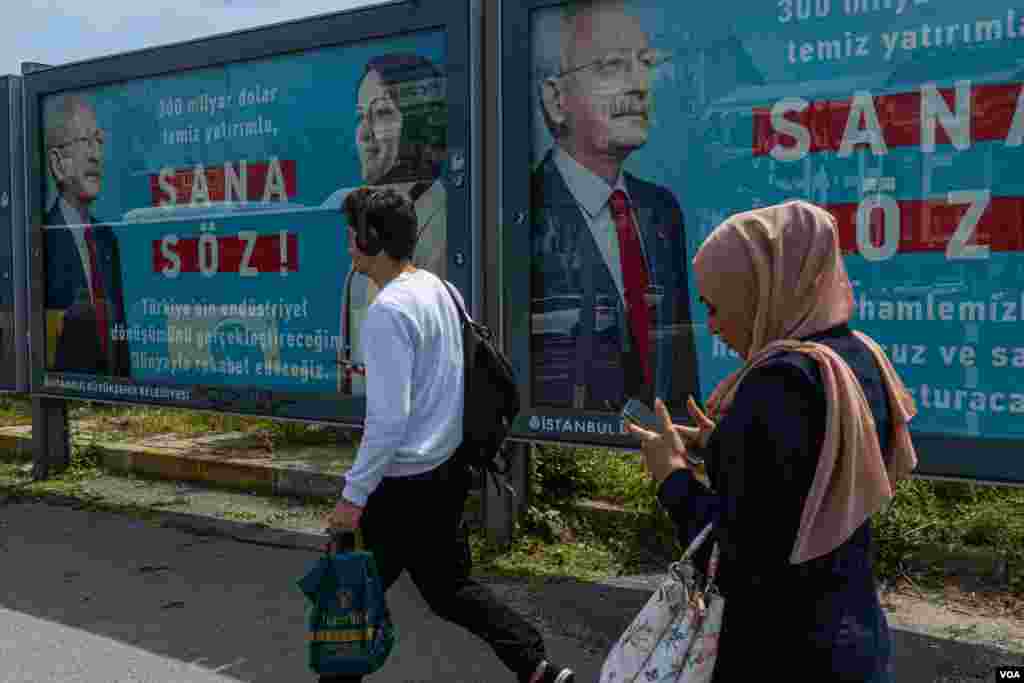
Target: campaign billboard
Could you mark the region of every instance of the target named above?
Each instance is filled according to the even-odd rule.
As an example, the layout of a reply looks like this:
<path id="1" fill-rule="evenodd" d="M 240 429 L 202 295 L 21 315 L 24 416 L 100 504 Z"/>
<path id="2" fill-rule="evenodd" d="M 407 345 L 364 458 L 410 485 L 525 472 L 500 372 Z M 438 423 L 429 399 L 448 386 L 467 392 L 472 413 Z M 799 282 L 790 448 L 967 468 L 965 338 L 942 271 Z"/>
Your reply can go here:
<path id="1" fill-rule="evenodd" d="M 919 411 L 912 424 L 924 474 L 992 481 L 1024 482 L 1024 284 L 1024 176 L 1016 167 L 1024 134 L 1024 74 L 1020 66 L 1024 14 L 1006 0 L 790 0 L 695 6 L 642 0 L 558 3 L 522 0 L 505 3 L 503 189 L 507 223 L 506 258 L 529 260 L 530 269 L 505 267 L 512 351 L 529 405 L 516 424 L 516 438 L 634 446 L 615 410 L 627 397 L 664 397 L 681 420 L 687 395 L 704 398 L 740 360 L 706 329 L 707 311 L 698 303 L 689 262 L 706 236 L 729 214 L 800 197 L 827 207 L 836 217 L 855 296 L 854 326 L 881 342 L 917 401 Z M 635 245 L 621 237 L 622 222 L 637 236 Z M 644 291 L 632 306 L 625 291 Z"/>
<path id="2" fill-rule="evenodd" d="M 41 252 L 35 262 L 35 330 L 44 343 L 34 350 L 33 390 L 36 394 L 205 408 L 286 418 L 359 423 L 366 405 L 358 327 L 377 290 L 365 275 L 352 272 L 342 202 L 351 190 L 364 186 L 393 188 L 410 199 L 416 210 L 420 232 L 413 263 L 451 280 L 472 300 L 473 184 L 467 180 L 472 153 L 468 2 L 408 2 L 325 16 L 45 70 L 26 76 L 28 133 L 33 149 L 30 195 L 33 237 Z"/>

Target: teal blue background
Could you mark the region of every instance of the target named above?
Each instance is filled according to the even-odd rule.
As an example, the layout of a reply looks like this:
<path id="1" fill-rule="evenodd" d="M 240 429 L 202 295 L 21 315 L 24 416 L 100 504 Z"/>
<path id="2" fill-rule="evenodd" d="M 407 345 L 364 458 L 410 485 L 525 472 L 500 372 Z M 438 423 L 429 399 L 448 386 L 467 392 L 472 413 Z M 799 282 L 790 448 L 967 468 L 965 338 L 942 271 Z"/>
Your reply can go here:
<path id="1" fill-rule="evenodd" d="M 299 271 L 283 276 L 278 272 L 262 272 L 253 277 L 243 277 L 236 273 L 217 273 L 211 276 L 182 272 L 172 279 L 152 268 L 153 242 L 159 242 L 166 234 L 174 234 L 181 240 L 199 237 L 204 221 L 124 224 L 116 228 L 122 250 L 127 253 L 151 255 L 145 264 L 141 258 L 125 268 L 124 291 L 136 294 L 126 301 L 126 318 L 128 327 L 149 328 L 167 328 L 168 319 L 146 307 L 137 293 L 145 293 L 145 298 L 181 303 L 237 304 L 247 300 L 257 303 L 269 302 L 306 303 L 307 317 L 285 320 L 280 316 L 276 326 L 279 334 L 339 335 L 343 281 L 350 264 L 344 225 L 336 211 L 322 210 L 257 213 L 246 216 L 227 216 L 213 221 L 218 237 L 231 237 L 243 230 L 276 237 L 280 229 L 298 233 L 298 258 Z M 326 393 L 332 393 L 337 385 L 337 350 L 312 351 L 301 348 L 280 348 L 280 360 L 297 365 L 307 362 L 321 368 L 323 378 L 305 380 L 288 377 L 255 376 L 255 364 L 263 360 L 263 353 L 238 345 L 225 347 L 214 345 L 211 355 L 214 359 L 229 358 L 236 362 L 249 358 L 249 375 L 213 375 L 197 370 L 169 373 L 158 368 L 141 369 L 133 363 L 132 378 L 141 381 L 246 386 Z M 130 351 L 169 356 L 168 343 L 130 343 Z M 248 322 L 236 316 L 219 314 L 206 319 L 210 330 L 216 330 L 219 323 L 228 322 L 236 329 Z M 250 330 L 262 331 L 265 319 L 250 325 Z"/>

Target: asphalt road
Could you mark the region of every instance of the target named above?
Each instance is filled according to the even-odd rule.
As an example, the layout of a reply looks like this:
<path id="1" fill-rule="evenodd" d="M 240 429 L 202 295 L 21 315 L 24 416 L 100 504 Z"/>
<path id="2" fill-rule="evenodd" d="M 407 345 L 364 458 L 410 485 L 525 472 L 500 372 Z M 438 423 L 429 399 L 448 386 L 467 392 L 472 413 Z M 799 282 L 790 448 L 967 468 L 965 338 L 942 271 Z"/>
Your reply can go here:
<path id="1" fill-rule="evenodd" d="M 114 683 L 133 681 L 206 683 L 233 681 L 273 683 L 316 680 L 306 668 L 304 644 L 304 598 L 293 583 L 316 557 L 314 552 L 260 546 L 162 528 L 121 515 L 33 503 L 10 503 L 0 508 L 0 682 L 37 682 Z M 403 577 L 388 595 L 399 631 L 399 644 L 383 670 L 373 678 L 381 681 L 492 683 L 514 680 L 482 641 L 431 615 L 407 577 Z M 552 637 L 548 643 L 551 656 L 574 665 L 582 681 L 596 680 L 601 658 L 572 638 Z"/>
<path id="2" fill-rule="evenodd" d="M 0 683 L 72 681 L 78 683 L 251 681 L 255 683 L 315 681 L 304 665 L 304 599 L 293 583 L 316 557 L 317 537 L 303 531 L 309 520 L 295 518 L 297 532 L 219 519 L 224 510 L 248 512 L 247 517 L 269 520 L 283 509 L 277 501 L 238 493 L 186 488 L 179 484 L 103 477 L 85 484 L 115 503 L 130 488 L 135 503 L 146 507 L 140 493 L 165 502 L 187 490 L 189 512 L 161 512 L 161 522 L 146 523 L 130 516 L 53 504 L 0 497 Z M 625 577 L 594 583 L 564 579 L 533 585 L 489 578 L 489 585 L 542 629 L 552 657 L 575 667 L 580 683 L 596 681 L 603 654 L 657 587 L 659 576 Z M 514 681 L 483 642 L 431 615 L 414 587 L 404 576 L 387 595 L 399 628 L 399 644 L 382 671 L 368 681 L 399 683 L 497 683 Z M 903 683 L 976 683 L 993 680 L 994 666 L 1024 663 L 1020 655 L 976 643 L 930 636 L 918 627 L 894 629 L 894 679 Z"/>

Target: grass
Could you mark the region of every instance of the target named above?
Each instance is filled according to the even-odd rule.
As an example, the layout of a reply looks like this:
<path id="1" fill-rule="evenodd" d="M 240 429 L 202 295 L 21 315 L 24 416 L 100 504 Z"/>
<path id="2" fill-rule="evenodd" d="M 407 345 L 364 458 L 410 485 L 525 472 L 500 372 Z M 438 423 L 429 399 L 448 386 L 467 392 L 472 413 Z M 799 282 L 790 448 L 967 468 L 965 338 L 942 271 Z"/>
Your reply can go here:
<path id="1" fill-rule="evenodd" d="M 612 576 L 662 571 L 679 551 L 670 522 L 656 507 L 655 490 L 640 464 L 638 455 L 602 449 L 545 446 L 534 449 L 530 474 L 529 508 L 519 522 L 511 546 L 505 550 L 491 546 L 481 537 L 473 540 L 476 567 L 483 572 L 524 578 L 543 579 L 556 576 L 571 576 L 585 581 Z M 624 512 L 579 509 L 575 504 L 584 499 L 599 499 L 623 508 Z"/>
<path id="2" fill-rule="evenodd" d="M 11 426 L 27 424 L 31 424 L 31 405 L 28 400 L 15 397 L 5 396 L 0 396 L 0 426 Z"/>
<path id="3" fill-rule="evenodd" d="M 518 526 L 511 548 L 491 548 L 479 533 L 471 541 L 476 561 L 482 571 L 521 577 L 575 576 L 582 579 L 659 570 L 679 552 L 670 521 L 657 506 L 654 489 L 636 453 L 564 446 L 536 446 L 530 474 L 529 508 Z M 996 555 L 1011 567 L 1009 582 L 1014 592 L 1024 595 L 1024 489 L 913 480 L 900 483 L 895 501 L 873 519 L 877 546 L 876 566 L 878 575 L 885 583 L 910 576 L 924 585 L 942 580 L 941 568 L 915 561 L 929 549 L 940 548 L 953 553 L 980 550 Z M 127 439 L 167 432 L 183 436 L 240 431 L 263 439 L 271 451 L 285 446 L 352 443 L 347 431 L 306 424 L 175 409 L 71 402 L 71 419 L 95 423 L 106 440 L 118 434 Z M 50 488 L 59 493 L 73 491 L 76 483 L 97 475 L 95 446 L 75 447 L 69 470 L 53 480 L 30 485 Z M 4 397 L 0 399 L 0 425 L 23 424 L 31 422 L 31 405 L 26 399 Z M 582 511 L 573 505 L 584 499 L 602 500 L 624 508 L 626 513 L 610 514 Z"/>
<path id="4" fill-rule="evenodd" d="M 884 578 L 894 578 L 908 573 L 913 565 L 912 559 L 927 549 L 939 547 L 953 553 L 982 549 L 993 553 L 1007 563 L 1011 570 L 1009 582 L 1014 592 L 1024 594 L 1024 489 L 985 486 L 969 483 L 941 482 L 911 480 L 899 483 L 896 497 L 888 509 L 877 515 L 874 521 L 878 550 L 876 561 L 879 574 Z M 941 570 L 923 568 L 916 573 L 925 581 L 941 579 Z"/>
<path id="5" fill-rule="evenodd" d="M 232 432 L 238 432 L 260 438 L 269 450 L 291 445 L 332 445 L 340 442 L 351 443 L 352 439 L 347 430 L 306 423 L 277 421 L 264 418 L 170 408 L 69 401 L 69 418 L 73 423 L 77 421 L 88 425 L 91 430 L 101 432 L 106 440 L 138 439 L 159 434 L 173 434 L 187 437 Z M 31 424 L 31 404 L 29 400 L 16 397 L 0 397 L 0 426 Z"/>
<path id="6" fill-rule="evenodd" d="M 534 503 L 522 523 L 520 536 L 508 554 L 490 556 L 482 546 L 481 556 L 499 568 L 514 572 L 533 560 L 552 571 L 561 566 L 564 573 L 583 575 L 594 570 L 598 558 L 605 557 L 607 574 L 628 573 L 653 566 L 681 552 L 666 515 L 657 506 L 654 489 L 636 454 L 605 450 L 555 446 L 534 449 L 531 484 Z M 1011 571 L 1007 579 L 1011 591 L 1024 596 L 1024 489 L 915 479 L 899 483 L 894 501 L 873 519 L 876 544 L 876 573 L 885 584 L 910 577 L 927 586 L 939 586 L 947 574 L 943 566 L 927 560 L 937 548 L 949 554 L 992 555 L 1005 562 Z M 569 509 L 569 502 L 583 498 L 596 498 L 621 505 L 632 513 L 601 525 Z M 590 550 L 589 560 L 557 547 L 574 539 Z"/>

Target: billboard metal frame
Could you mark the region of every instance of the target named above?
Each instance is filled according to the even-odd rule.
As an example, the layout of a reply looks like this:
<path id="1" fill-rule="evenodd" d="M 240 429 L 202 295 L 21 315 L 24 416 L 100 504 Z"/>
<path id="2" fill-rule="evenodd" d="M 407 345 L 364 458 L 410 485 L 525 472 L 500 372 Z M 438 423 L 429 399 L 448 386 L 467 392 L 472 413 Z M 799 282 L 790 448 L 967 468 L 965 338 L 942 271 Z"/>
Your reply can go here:
<path id="1" fill-rule="evenodd" d="M 8 219 L 10 234 L 4 238 L 9 240 L 9 253 L 3 254 L 3 262 L 0 266 L 0 277 L 3 287 L 10 287 L 11 327 L 10 332 L 13 336 L 12 358 L 4 362 L 13 361 L 12 383 L 0 387 L 0 392 L 23 393 L 29 390 L 28 280 L 26 269 L 27 253 L 24 202 L 24 172 L 25 166 L 22 112 L 22 80 L 19 76 L 9 75 L 0 78 L 3 110 L 0 114 L 7 132 L 0 146 L 3 152 L 0 157 L 6 160 L 0 176 L 0 212 Z"/>
<path id="2" fill-rule="evenodd" d="M 106 399 L 43 387 L 45 368 L 45 340 L 43 230 L 44 174 L 40 122 L 42 100 L 48 95 L 214 67 L 430 31 L 444 31 L 446 38 L 446 64 L 448 121 L 447 144 L 449 160 L 457 153 L 463 161 L 463 174 L 456 179 L 453 172 L 444 178 L 448 197 L 448 279 L 468 295 L 474 315 L 480 315 L 482 304 L 478 272 L 481 255 L 480 217 L 481 202 L 479 98 L 474 79 L 479 79 L 479 68 L 473 55 L 480 45 L 480 0 L 406 0 L 317 16 L 63 65 L 24 75 L 24 132 L 27 179 L 25 210 L 31 249 L 28 274 L 32 339 L 29 390 L 38 397 L 94 400 L 98 402 L 145 404 L 150 401 Z M 298 421 L 358 426 L 362 420 L 360 414 L 324 415 L 303 413 L 295 404 L 312 406 L 326 397 L 337 401 L 339 395 L 274 392 L 271 401 L 239 399 L 240 390 L 230 387 L 213 387 L 212 398 L 185 403 L 163 402 L 159 405 Z M 271 394 L 257 387 L 251 393 Z"/>

